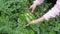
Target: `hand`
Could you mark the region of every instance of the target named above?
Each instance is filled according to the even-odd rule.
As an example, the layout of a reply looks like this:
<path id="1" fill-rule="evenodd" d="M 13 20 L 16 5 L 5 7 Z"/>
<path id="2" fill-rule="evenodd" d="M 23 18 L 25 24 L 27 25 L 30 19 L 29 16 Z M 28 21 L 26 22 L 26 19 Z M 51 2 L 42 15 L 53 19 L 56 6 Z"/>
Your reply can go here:
<path id="1" fill-rule="evenodd" d="M 34 24 L 37 24 L 43 22 L 45 20 L 44 17 L 42 17 L 36 20 L 31 21 L 31 22 L 26 25 L 27 26 Z"/>
<path id="2" fill-rule="evenodd" d="M 31 9 L 29 10 L 33 13 L 35 9 L 37 6 L 36 4 L 32 4 L 29 9 Z"/>

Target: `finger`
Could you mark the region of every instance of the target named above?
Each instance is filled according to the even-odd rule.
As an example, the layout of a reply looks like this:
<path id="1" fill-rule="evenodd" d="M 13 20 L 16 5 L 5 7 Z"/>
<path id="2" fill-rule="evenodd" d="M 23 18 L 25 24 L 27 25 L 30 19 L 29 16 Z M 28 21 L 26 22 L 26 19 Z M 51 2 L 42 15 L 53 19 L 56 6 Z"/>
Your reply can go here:
<path id="1" fill-rule="evenodd" d="M 31 11 L 33 13 L 35 9 L 35 7 L 33 7 Z"/>
<path id="2" fill-rule="evenodd" d="M 34 10 L 34 9 L 32 9 L 31 11 L 33 14 Z"/>
<path id="3" fill-rule="evenodd" d="M 29 9 L 32 9 L 32 5 L 33 6 L 32 4 Z"/>
<path id="4" fill-rule="evenodd" d="M 26 27 L 30 25 L 31 24 L 27 24 Z"/>
<path id="5" fill-rule="evenodd" d="M 34 7 L 33 7 L 31 12 L 33 13 L 36 7 L 35 5 Z"/>
<path id="6" fill-rule="evenodd" d="M 32 11 L 33 7 L 33 6 L 34 5 L 30 6 L 29 10 Z"/>

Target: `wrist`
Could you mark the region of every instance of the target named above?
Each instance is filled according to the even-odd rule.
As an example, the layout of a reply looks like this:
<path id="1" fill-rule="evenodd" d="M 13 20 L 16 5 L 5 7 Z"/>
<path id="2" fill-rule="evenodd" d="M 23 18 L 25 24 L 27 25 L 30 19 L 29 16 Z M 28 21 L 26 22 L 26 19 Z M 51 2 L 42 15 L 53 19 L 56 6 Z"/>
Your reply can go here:
<path id="1" fill-rule="evenodd" d="M 33 3 L 34 6 L 39 6 L 37 4 Z"/>
<path id="2" fill-rule="evenodd" d="M 46 18 L 42 17 L 36 20 L 34 20 L 33 24 L 38 24 L 44 21 L 45 19 Z"/>
<path id="3" fill-rule="evenodd" d="M 40 20 L 38 21 L 42 22 L 46 19 L 43 17 L 42 17 L 38 19 Z"/>
<path id="4" fill-rule="evenodd" d="M 44 1 L 45 0 L 36 0 L 32 2 L 37 5 L 41 5 Z"/>

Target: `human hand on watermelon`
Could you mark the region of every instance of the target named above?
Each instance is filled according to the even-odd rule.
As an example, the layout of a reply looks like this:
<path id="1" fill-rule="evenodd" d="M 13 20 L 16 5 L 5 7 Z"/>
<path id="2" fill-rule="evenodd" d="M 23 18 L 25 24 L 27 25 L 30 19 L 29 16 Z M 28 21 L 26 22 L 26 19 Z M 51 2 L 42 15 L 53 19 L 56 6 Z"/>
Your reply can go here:
<path id="1" fill-rule="evenodd" d="M 34 20 L 28 23 L 26 26 L 29 26 L 33 24 L 38 24 L 44 21 L 45 19 L 46 18 L 42 17 L 41 18 Z"/>

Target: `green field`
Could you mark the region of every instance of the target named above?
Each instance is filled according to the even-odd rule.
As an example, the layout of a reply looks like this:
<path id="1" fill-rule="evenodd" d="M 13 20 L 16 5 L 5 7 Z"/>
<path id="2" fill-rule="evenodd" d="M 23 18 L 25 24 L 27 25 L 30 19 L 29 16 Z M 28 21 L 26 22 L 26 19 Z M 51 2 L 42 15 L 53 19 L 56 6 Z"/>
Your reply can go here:
<path id="1" fill-rule="evenodd" d="M 50 2 L 46 1 L 42 4 L 37 7 L 33 15 L 29 10 L 30 5 L 32 4 L 34 0 L 0 0 L 0 34 L 60 34 L 60 16 L 58 16 L 55 18 L 51 19 L 48 21 L 44 21 L 43 23 L 29 26 L 30 27 L 25 27 L 25 25 L 29 22 L 38 18 L 42 16 L 50 9 L 51 9 L 51 8 L 53 4 Z"/>

